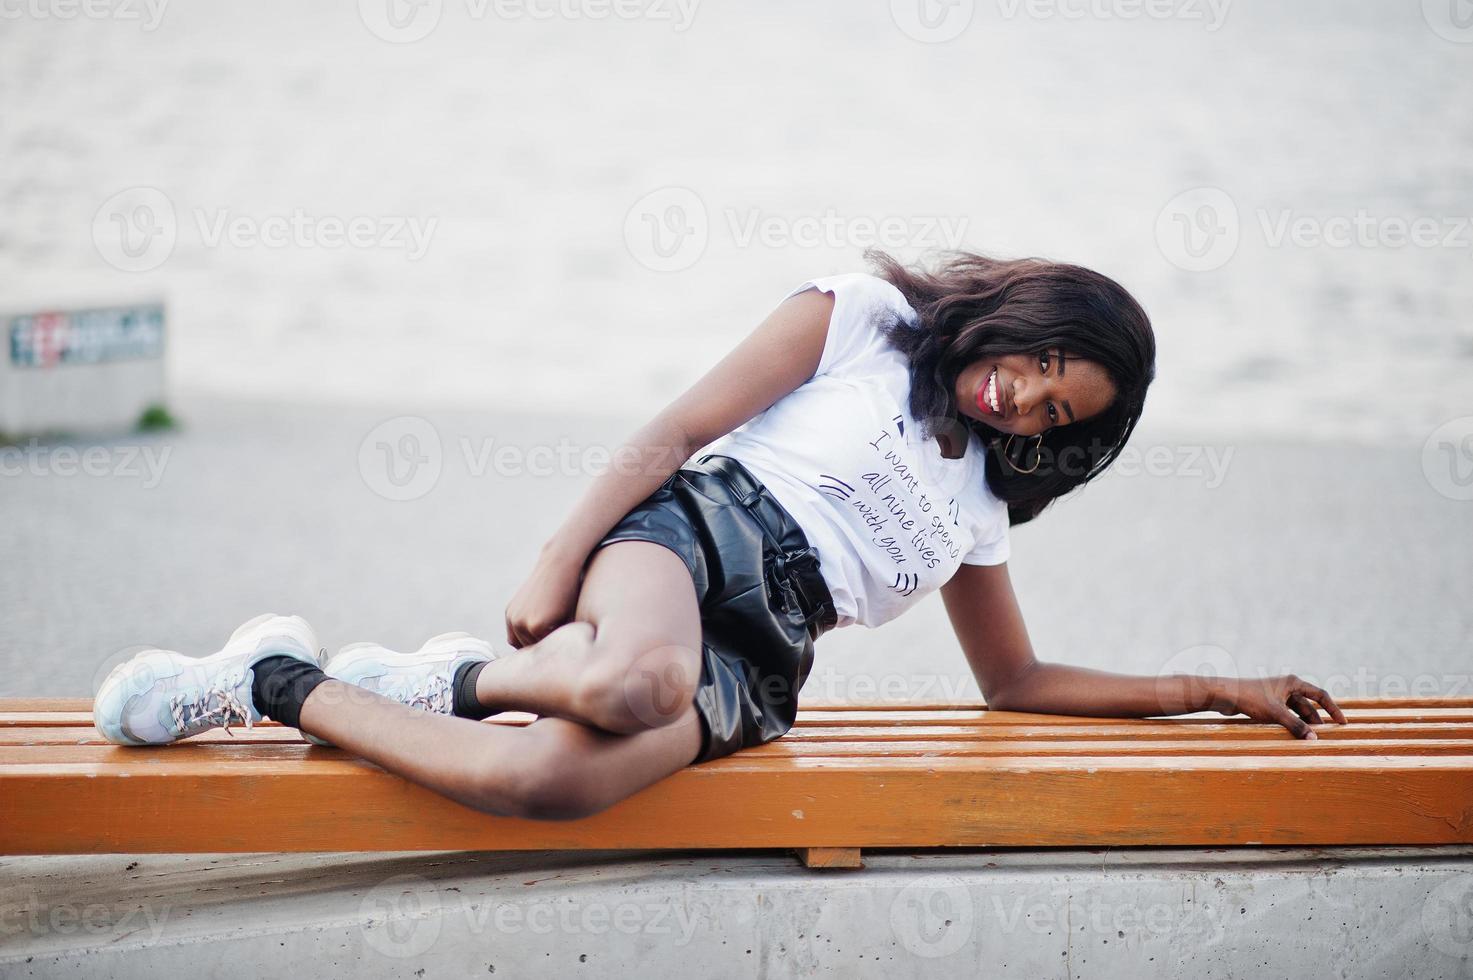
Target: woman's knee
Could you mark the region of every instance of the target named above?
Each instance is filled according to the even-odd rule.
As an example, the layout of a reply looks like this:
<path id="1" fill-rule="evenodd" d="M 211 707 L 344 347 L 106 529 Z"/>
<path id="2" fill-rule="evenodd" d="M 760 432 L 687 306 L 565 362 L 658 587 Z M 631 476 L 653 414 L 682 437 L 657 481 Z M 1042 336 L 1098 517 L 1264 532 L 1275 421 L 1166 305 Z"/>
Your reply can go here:
<path id="1" fill-rule="evenodd" d="M 605 730 L 621 734 L 630 734 L 670 724 L 689 708 L 697 689 L 701 668 L 700 651 L 681 644 L 637 642 L 595 636 L 593 650 L 576 684 L 576 696 L 581 715 Z"/>

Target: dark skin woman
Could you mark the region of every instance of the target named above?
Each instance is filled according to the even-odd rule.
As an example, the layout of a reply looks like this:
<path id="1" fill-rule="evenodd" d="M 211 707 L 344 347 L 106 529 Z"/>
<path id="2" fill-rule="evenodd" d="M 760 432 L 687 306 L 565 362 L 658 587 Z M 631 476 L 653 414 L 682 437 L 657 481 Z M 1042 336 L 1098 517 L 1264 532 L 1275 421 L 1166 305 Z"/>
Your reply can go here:
<path id="1" fill-rule="evenodd" d="M 538 715 L 528 726 L 490 725 L 415 708 L 334 678 L 319 683 L 300 704 L 300 729 L 469 806 L 499 814 L 545 819 L 575 818 L 598 812 L 690 764 L 704 738 L 693 700 L 701 674 L 702 621 L 691 573 L 678 553 L 653 541 L 623 540 L 598 546 L 610 529 L 702 448 L 757 416 L 813 378 L 825 348 L 835 297 L 808 289 L 788 297 L 720 362 L 630 437 L 543 546 L 534 566 L 505 609 L 506 639 L 514 650 L 487 663 L 473 684 L 480 704 Z M 878 325 L 906 357 L 911 383 L 909 410 L 945 456 L 984 450 L 988 485 L 1015 526 L 1037 518 L 1049 503 L 1101 474 L 1119 453 L 1134 428 L 1154 373 L 1155 344 L 1147 316 L 1115 281 L 1081 267 L 1033 259 L 1003 261 L 960 252 L 933 272 L 905 268 L 882 254 L 872 256 L 879 275 L 898 289 L 918 319 Z M 1282 725 L 1297 738 L 1313 738 L 1323 710 L 1342 725 L 1346 717 L 1326 692 L 1293 675 L 1249 679 L 1182 675 L 1142 677 L 1037 660 L 1005 564 L 964 565 L 939 588 L 957 640 L 991 709 L 1098 717 L 1148 717 L 1213 710 Z"/>

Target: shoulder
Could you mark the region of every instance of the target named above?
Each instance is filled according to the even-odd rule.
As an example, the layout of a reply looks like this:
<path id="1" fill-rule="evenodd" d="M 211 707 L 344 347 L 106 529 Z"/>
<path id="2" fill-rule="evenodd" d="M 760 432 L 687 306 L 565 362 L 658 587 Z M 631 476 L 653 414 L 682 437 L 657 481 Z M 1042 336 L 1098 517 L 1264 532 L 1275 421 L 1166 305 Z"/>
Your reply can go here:
<path id="1" fill-rule="evenodd" d="M 792 296 L 809 289 L 814 289 L 834 296 L 835 312 L 847 317 L 886 313 L 898 315 L 908 321 L 913 321 L 916 315 L 898 288 L 884 279 L 865 272 L 851 272 L 815 278 L 806 281 L 787 295 Z"/>

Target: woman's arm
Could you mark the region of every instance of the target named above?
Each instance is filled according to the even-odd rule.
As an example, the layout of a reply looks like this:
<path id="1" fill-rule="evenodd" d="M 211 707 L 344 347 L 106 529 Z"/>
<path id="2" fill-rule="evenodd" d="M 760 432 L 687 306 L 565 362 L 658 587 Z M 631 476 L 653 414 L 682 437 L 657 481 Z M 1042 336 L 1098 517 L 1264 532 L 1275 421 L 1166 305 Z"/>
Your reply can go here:
<path id="1" fill-rule="evenodd" d="M 535 642 L 573 617 L 583 564 L 598 543 L 617 522 L 653 492 L 699 448 L 732 431 L 810 379 L 816 371 L 825 345 L 834 296 L 813 289 L 787 298 L 743 340 L 699 380 L 613 451 L 608 468 L 597 476 L 553 535 L 544 544 L 533 572 L 507 606 L 507 641 L 517 647 Z"/>
<path id="2" fill-rule="evenodd" d="M 963 564 L 941 591 L 950 620 L 988 706 L 994 709 L 1101 717 L 1145 717 L 1215 710 L 1226 715 L 1242 713 L 1258 720 L 1280 723 L 1298 738 L 1316 738 L 1309 724 L 1324 723 L 1315 708 L 1315 701 L 1339 723 L 1347 723 L 1344 714 L 1328 693 L 1292 675 L 1254 680 L 1186 675 L 1148 676 L 1128 675 L 1036 660 L 1005 564 L 985 566 Z"/>

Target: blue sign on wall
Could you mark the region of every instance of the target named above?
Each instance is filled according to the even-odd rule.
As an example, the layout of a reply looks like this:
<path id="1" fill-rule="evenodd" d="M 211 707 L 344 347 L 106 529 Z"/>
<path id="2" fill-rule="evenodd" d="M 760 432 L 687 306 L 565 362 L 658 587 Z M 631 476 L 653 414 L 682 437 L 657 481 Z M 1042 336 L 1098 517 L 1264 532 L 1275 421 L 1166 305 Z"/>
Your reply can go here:
<path id="1" fill-rule="evenodd" d="M 95 364 L 119 360 L 162 358 L 164 343 L 164 309 L 162 305 L 141 305 L 68 312 L 49 312 L 10 316 L 7 328 L 11 363 L 19 367 L 50 368 L 58 365 Z"/>

